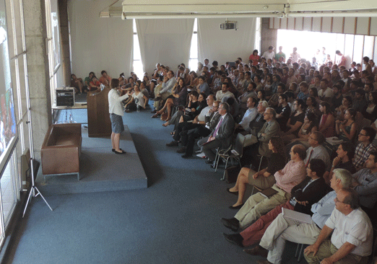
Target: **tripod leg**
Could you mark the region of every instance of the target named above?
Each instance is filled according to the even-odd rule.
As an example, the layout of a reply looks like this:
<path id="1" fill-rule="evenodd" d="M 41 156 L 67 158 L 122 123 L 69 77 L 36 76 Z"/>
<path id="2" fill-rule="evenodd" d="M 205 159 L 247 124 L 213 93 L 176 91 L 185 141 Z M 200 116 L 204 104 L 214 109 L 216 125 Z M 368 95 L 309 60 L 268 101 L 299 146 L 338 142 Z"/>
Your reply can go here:
<path id="1" fill-rule="evenodd" d="M 29 203 L 31 199 L 33 193 L 33 189 L 32 187 L 29 193 L 27 201 L 23 212 L 23 216 L 22 216 L 23 218 L 25 214 Z"/>
<path id="2" fill-rule="evenodd" d="M 41 197 L 49 208 L 50 208 L 51 211 L 53 211 L 53 210 L 48 203 L 44 197 L 36 186 L 33 188 L 35 188 L 37 192 L 36 197 L 38 195 L 42 196 Z"/>

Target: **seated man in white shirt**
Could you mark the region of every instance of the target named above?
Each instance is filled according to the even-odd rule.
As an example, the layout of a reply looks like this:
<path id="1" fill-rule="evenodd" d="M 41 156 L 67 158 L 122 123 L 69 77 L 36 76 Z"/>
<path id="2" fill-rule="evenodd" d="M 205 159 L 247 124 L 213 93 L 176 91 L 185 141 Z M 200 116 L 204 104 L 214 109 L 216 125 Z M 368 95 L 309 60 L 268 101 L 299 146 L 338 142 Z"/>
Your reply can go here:
<path id="1" fill-rule="evenodd" d="M 250 132 L 251 130 L 249 126 L 250 122 L 254 120 L 256 117 L 258 113 L 256 106 L 258 102 L 258 100 L 257 99 L 253 97 L 249 97 L 247 100 L 247 106 L 248 108 L 245 113 L 240 123 L 238 124 L 236 124 L 236 132 L 241 132 L 243 131 Z"/>
<path id="2" fill-rule="evenodd" d="M 223 101 L 221 100 L 225 97 L 231 98 L 230 97 L 236 98 L 235 97 L 233 93 L 229 91 L 230 85 L 229 83 L 222 83 L 222 89 L 216 93 L 216 100 L 219 101 Z"/>
<path id="3" fill-rule="evenodd" d="M 320 90 L 318 92 L 318 96 L 319 96 L 321 100 L 326 101 L 330 103 L 331 103 L 332 98 L 334 95 L 334 94 L 333 90 L 329 87 L 328 86 L 328 80 L 326 79 L 322 79 L 320 82 Z"/>
<path id="4" fill-rule="evenodd" d="M 360 264 L 367 263 L 368 259 L 372 252 L 373 236 L 373 229 L 369 218 L 363 210 L 359 208 L 357 193 L 353 190 L 347 189 L 342 189 L 337 194 L 335 201 L 335 208 L 330 217 L 326 222 L 315 243 L 307 247 L 304 252 L 304 256 L 308 263 L 325 263 L 353 264 L 351 263 Z M 331 240 L 326 239 L 331 235 Z"/>
<path id="5" fill-rule="evenodd" d="M 271 59 L 271 60 L 275 58 L 275 56 L 274 47 L 272 46 L 270 46 L 268 50 L 269 51 L 264 52 L 262 56 L 263 57 L 267 60 L 267 59 Z"/>
<path id="6" fill-rule="evenodd" d="M 335 200 L 338 190 L 350 188 L 352 184 L 352 176 L 349 171 L 342 169 L 335 169 L 333 176 L 330 182 L 331 188 L 334 190 L 322 198 L 319 202 L 312 205 L 311 210 L 313 212 L 312 219 L 312 223 L 310 224 L 291 219 L 280 213 L 266 230 L 260 242 L 260 246 L 269 250 L 268 253 L 267 260 L 259 263 L 265 264 L 269 264 L 271 263 L 278 264 L 282 263 L 282 254 L 284 250 L 286 240 L 300 244 L 313 244 L 318 236 L 330 215 L 335 207 Z"/>

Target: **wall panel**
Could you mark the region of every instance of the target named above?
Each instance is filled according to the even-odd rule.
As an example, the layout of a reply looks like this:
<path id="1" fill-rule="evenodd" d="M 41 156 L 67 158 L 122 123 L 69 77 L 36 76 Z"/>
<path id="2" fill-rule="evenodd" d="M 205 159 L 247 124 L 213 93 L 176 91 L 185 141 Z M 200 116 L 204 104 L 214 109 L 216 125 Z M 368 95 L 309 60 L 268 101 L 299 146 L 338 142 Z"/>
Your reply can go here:
<path id="1" fill-rule="evenodd" d="M 332 32 L 335 33 L 343 33 L 343 24 L 344 18 L 342 17 L 334 17 L 333 20 Z"/>
<path id="2" fill-rule="evenodd" d="M 274 18 L 274 29 L 279 29 L 280 23 L 280 19 L 278 18 Z"/>
<path id="3" fill-rule="evenodd" d="M 354 17 L 346 17 L 344 23 L 344 33 L 347 34 L 355 34 L 355 32 L 356 18 Z"/>
<path id="4" fill-rule="evenodd" d="M 288 19 L 287 18 L 283 18 L 282 17 L 281 22 L 280 28 L 283 29 L 287 29 L 288 21 Z"/>
<path id="5" fill-rule="evenodd" d="M 370 29 L 370 35 L 372 35 L 377 36 L 377 17 L 373 17 L 371 18 Z"/>
<path id="6" fill-rule="evenodd" d="M 323 17 L 322 20 L 322 26 L 321 30 L 322 32 L 326 32 L 331 33 L 332 27 L 332 18 L 330 17 Z"/>
<path id="7" fill-rule="evenodd" d="M 312 23 L 312 18 L 310 17 L 305 17 L 304 20 L 304 25 L 303 30 L 307 31 L 311 31 Z"/>
<path id="8" fill-rule="evenodd" d="M 321 27 L 322 21 L 320 17 L 314 17 L 313 20 L 313 24 L 312 31 L 319 32 L 321 31 Z"/>
<path id="9" fill-rule="evenodd" d="M 288 18 L 288 25 L 287 29 L 292 30 L 294 30 L 295 23 L 295 19 L 293 18 Z"/>
<path id="10" fill-rule="evenodd" d="M 302 17 L 300 18 L 296 18 L 295 29 L 296 30 L 303 30 L 303 19 Z"/>
<path id="11" fill-rule="evenodd" d="M 276 18 L 270 18 L 269 21 L 269 27 L 270 29 L 274 28 L 274 19 Z"/>
<path id="12" fill-rule="evenodd" d="M 365 17 L 359 17 L 358 19 L 357 17 L 356 30 L 356 34 L 363 35 L 368 35 L 369 33 L 369 18 Z"/>

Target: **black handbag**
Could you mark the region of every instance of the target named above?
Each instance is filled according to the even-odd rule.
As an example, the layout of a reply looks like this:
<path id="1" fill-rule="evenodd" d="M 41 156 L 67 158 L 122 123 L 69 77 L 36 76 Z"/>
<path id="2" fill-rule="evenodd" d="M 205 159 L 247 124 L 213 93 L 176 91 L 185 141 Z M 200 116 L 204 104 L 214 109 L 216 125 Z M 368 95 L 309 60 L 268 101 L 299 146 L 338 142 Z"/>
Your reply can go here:
<path id="1" fill-rule="evenodd" d="M 228 183 L 232 183 L 236 182 L 238 175 L 241 169 L 240 166 L 233 166 L 231 167 L 227 167 L 229 168 L 225 169 L 225 182 Z"/>

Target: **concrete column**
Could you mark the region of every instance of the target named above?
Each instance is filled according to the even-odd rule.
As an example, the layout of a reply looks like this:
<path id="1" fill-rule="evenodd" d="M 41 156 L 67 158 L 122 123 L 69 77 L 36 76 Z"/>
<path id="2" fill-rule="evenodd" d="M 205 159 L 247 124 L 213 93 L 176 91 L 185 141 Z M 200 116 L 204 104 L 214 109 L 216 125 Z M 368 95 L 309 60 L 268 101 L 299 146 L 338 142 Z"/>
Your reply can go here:
<path id="1" fill-rule="evenodd" d="M 40 155 L 41 147 L 44 137 L 51 122 L 51 104 L 50 93 L 48 57 L 47 54 L 47 36 L 45 14 L 45 8 L 44 1 L 40 0 L 23 0 L 25 28 L 25 35 L 28 64 L 28 75 L 30 94 L 32 121 L 34 148 L 34 154 L 36 159 L 40 159 Z"/>
<path id="2" fill-rule="evenodd" d="M 262 18 L 261 21 L 261 54 L 262 54 L 266 51 L 267 51 L 269 46 L 273 46 L 276 53 L 277 47 L 277 29 L 270 29 L 269 26 L 269 18 Z"/>
<path id="3" fill-rule="evenodd" d="M 60 28 L 61 50 L 63 59 L 62 64 L 65 83 L 66 87 L 70 85 L 71 74 L 70 59 L 70 53 L 69 32 L 69 27 L 67 5 L 68 1 L 66 0 L 58 0 L 59 23 L 60 27 Z M 84 76 L 81 77 L 84 78 Z"/>

